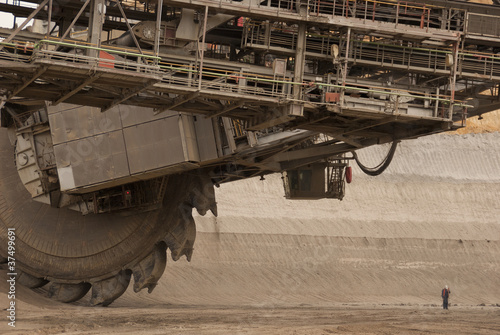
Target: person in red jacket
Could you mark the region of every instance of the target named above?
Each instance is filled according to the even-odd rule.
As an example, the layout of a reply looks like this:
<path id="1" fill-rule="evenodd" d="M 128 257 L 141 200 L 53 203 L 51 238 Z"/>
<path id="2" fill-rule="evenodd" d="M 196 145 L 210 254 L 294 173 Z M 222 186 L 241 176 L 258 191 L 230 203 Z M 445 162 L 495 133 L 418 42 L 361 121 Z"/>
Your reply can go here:
<path id="1" fill-rule="evenodd" d="M 443 309 L 448 309 L 448 304 L 449 294 L 450 296 L 451 292 L 447 285 L 446 284 L 445 287 L 442 291 L 443 307 Z"/>

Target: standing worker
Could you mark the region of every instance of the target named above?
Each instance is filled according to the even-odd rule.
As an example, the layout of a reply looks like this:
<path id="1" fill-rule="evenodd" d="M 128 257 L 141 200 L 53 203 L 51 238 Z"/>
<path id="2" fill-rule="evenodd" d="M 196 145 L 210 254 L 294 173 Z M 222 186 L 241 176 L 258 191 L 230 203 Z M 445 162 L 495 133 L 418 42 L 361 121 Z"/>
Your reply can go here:
<path id="1" fill-rule="evenodd" d="M 448 309 L 448 302 L 449 296 L 451 292 L 446 284 L 445 287 L 442 291 L 443 305 L 443 309 Z"/>

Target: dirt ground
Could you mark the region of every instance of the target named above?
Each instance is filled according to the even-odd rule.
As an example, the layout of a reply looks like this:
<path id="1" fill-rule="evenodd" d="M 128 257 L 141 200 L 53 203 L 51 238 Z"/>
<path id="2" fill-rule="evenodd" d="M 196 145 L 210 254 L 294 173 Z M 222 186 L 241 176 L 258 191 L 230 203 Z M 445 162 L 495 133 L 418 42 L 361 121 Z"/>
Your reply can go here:
<path id="1" fill-rule="evenodd" d="M 500 334 L 500 307 L 485 306 L 453 307 L 446 311 L 437 306 L 372 306 L 348 305 L 332 307 L 316 307 L 310 306 L 282 307 L 203 306 L 177 305 L 165 305 L 145 308 L 118 307 L 98 308 L 43 309 L 19 316 L 16 331 L 6 329 L 4 323 L 0 328 L 1 334 L 185 334 L 424 334 Z"/>

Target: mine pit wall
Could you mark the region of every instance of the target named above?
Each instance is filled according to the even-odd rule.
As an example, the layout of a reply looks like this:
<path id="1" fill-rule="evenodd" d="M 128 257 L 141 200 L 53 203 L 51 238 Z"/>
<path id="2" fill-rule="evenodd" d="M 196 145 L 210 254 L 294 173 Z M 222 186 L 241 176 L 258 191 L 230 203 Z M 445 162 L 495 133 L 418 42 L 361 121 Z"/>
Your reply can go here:
<path id="1" fill-rule="evenodd" d="M 284 199 L 280 175 L 267 176 L 265 181 L 255 179 L 222 185 L 217 192 L 219 217 L 196 217 L 198 233 L 192 262 L 179 261 L 168 265 L 167 272 L 152 295 L 141 294 L 141 299 L 153 302 L 208 304 L 292 305 L 306 304 L 327 305 L 338 303 L 441 304 L 440 291 L 447 283 L 452 291 L 450 303 L 461 305 L 500 304 L 500 175 L 500 133 L 486 134 L 436 135 L 402 143 L 390 167 L 380 177 L 368 177 L 354 167 L 354 180 L 347 188 L 345 200 L 293 201 Z M 386 152 L 387 146 L 365 150 L 359 155 L 367 165 L 376 165 Z M 127 295 L 116 303 L 126 304 L 134 297 Z"/>

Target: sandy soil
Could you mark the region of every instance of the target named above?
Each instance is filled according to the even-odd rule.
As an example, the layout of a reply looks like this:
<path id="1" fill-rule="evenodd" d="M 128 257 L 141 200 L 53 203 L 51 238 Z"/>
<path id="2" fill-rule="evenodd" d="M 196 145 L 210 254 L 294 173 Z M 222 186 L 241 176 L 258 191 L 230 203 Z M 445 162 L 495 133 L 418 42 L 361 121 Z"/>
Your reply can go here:
<path id="1" fill-rule="evenodd" d="M 365 306 L 347 305 L 321 308 L 309 306 L 286 307 L 204 306 L 178 305 L 160 305 L 142 308 L 119 307 L 84 309 L 72 307 L 68 310 L 58 309 L 32 311 L 21 319 L 17 331 L 7 330 L 2 334 L 184 334 L 335 334 L 498 334 L 500 327 L 500 308 L 483 307 L 471 308 L 458 307 L 445 311 L 435 307 L 407 306 Z"/>

